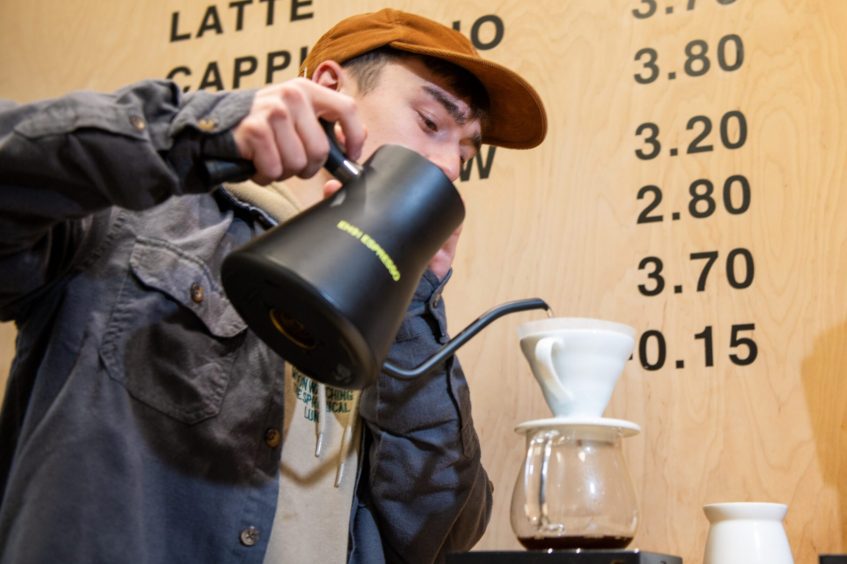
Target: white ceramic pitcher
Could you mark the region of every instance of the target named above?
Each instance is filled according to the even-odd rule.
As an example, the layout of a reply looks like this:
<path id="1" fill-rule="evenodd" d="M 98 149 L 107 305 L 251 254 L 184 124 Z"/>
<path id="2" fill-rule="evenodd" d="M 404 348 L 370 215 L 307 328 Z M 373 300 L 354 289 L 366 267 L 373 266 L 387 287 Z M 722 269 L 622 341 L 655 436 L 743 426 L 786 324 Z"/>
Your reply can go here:
<path id="1" fill-rule="evenodd" d="M 793 564 L 792 552 L 782 522 L 787 510 L 787 505 L 776 503 L 750 502 L 711 503 L 704 506 L 704 512 L 710 523 L 710 527 L 705 548 L 704 564 Z"/>

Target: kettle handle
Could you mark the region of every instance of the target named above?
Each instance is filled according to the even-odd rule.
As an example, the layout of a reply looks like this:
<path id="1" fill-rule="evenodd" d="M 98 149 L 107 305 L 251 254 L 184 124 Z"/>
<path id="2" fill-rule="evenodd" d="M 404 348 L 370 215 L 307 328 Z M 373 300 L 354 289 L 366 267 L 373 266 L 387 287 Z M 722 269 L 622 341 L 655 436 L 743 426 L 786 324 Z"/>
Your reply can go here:
<path id="1" fill-rule="evenodd" d="M 410 369 L 404 369 L 392 364 L 385 362 L 382 367 L 384 372 L 395 379 L 404 380 L 414 379 L 434 369 L 436 365 L 443 361 L 481 330 L 495 320 L 504 315 L 517 312 L 538 309 L 551 310 L 550 306 L 543 300 L 539 298 L 531 298 L 504 303 L 489 310 L 475 320 L 429 358 L 417 367 Z"/>
<path id="2" fill-rule="evenodd" d="M 240 182 L 248 179 L 255 174 L 255 167 L 252 161 L 245 159 L 211 159 L 204 159 L 201 165 L 201 172 L 204 182 L 209 186 L 214 186 L 226 182 Z M 339 145 L 334 130 L 334 123 L 320 118 L 319 120 L 329 140 L 329 152 L 324 167 L 336 178 L 344 184 L 359 175 L 362 169 L 360 165 L 346 157 Z"/>

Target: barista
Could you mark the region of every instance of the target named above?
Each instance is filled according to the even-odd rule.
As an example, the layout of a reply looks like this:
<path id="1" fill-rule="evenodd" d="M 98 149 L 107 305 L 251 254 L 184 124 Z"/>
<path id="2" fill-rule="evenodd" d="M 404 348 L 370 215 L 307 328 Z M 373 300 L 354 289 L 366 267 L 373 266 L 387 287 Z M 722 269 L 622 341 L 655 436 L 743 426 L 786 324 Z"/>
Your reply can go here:
<path id="1" fill-rule="evenodd" d="M 465 378 L 455 358 L 435 372 L 407 383 L 384 377 L 360 394 L 324 389 L 290 368 L 249 331 L 221 291 L 219 265 L 228 252 L 298 211 L 297 197 L 275 181 L 316 176 L 329 148 L 317 117 L 339 122 L 340 137 L 352 159 L 367 155 L 384 143 L 404 144 L 429 158 L 453 180 L 482 143 L 526 149 L 542 142 L 546 128 L 544 109 L 532 87 L 511 71 L 481 59 L 464 36 L 430 20 L 391 9 L 345 19 L 317 41 L 304 65 L 302 77 L 256 91 L 183 94 L 173 82 L 140 82 L 112 94 L 80 93 L 28 105 L 0 103 L 0 317 L 18 325 L 17 350 L 0 421 L 0 563 L 46 562 L 60 555 L 63 562 L 440 561 L 447 552 L 469 549 L 482 534 L 490 511 L 491 485 L 482 467 Z M 405 366 L 427 358 L 447 335 L 442 295 L 456 248 L 458 232 L 444 244 L 421 281 L 388 359 Z M 257 185 L 206 186 L 200 171 L 203 158 L 251 159 Z"/>

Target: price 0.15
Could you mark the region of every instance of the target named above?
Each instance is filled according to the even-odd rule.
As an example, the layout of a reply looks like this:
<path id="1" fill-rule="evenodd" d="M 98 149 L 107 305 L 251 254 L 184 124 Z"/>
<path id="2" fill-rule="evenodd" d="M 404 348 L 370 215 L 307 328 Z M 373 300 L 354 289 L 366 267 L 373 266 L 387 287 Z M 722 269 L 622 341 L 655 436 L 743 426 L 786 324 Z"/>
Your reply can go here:
<path id="1" fill-rule="evenodd" d="M 758 356 L 758 347 L 750 332 L 755 330 L 755 323 L 732 324 L 728 344 L 728 350 L 727 357 L 734 365 L 745 366 L 752 364 Z M 648 330 L 641 334 L 638 345 L 638 352 L 640 363 L 645 370 L 654 371 L 662 369 L 668 361 L 668 349 L 667 342 L 662 332 L 657 330 Z M 703 362 L 705 367 L 713 367 L 715 362 L 714 333 L 713 327 L 709 325 L 692 337 L 703 344 Z M 677 359 L 674 363 L 675 368 L 680 369 L 685 367 L 685 359 Z"/>

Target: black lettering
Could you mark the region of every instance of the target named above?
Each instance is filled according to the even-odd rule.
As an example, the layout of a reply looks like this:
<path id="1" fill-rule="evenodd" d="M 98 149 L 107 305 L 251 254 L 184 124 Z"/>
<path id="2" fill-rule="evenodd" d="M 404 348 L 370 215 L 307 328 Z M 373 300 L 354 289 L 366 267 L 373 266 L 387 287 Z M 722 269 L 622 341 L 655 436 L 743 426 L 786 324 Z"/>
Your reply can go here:
<path id="1" fill-rule="evenodd" d="M 190 77 L 192 73 L 188 67 L 184 66 L 176 67 L 169 72 L 166 77 L 169 80 L 173 80 L 178 75 L 184 75 Z M 183 92 L 188 92 L 190 88 L 189 86 L 184 86 L 182 89 Z"/>
<path id="2" fill-rule="evenodd" d="M 299 8 L 305 6 L 312 6 L 312 0 L 291 0 L 291 17 L 290 21 L 292 22 L 300 20 L 310 19 L 314 17 L 314 12 L 304 13 L 301 14 Z"/>
<path id="3" fill-rule="evenodd" d="M 308 55 L 309 51 L 309 47 L 307 46 L 303 46 L 300 50 L 300 58 L 299 65 L 301 68 L 303 64 Z"/>
<path id="4" fill-rule="evenodd" d="M 183 33 L 181 34 L 176 31 L 179 26 L 179 12 L 173 12 L 171 20 L 170 41 L 171 42 L 186 40 L 190 39 L 190 33 Z"/>
<path id="5" fill-rule="evenodd" d="M 196 37 L 198 38 L 202 37 L 205 32 L 209 30 L 213 30 L 218 34 L 222 34 L 223 30 L 218 12 L 215 6 L 211 5 L 207 9 Z"/>
<path id="6" fill-rule="evenodd" d="M 275 8 L 275 4 L 277 0 L 258 0 L 268 4 L 267 10 L 266 21 L 266 26 L 272 26 L 274 23 Z"/>
<path id="7" fill-rule="evenodd" d="M 235 0 L 230 2 L 229 6 L 236 9 L 236 31 L 241 31 L 243 28 L 243 23 L 244 7 L 247 5 L 252 4 L 253 0 Z"/>
<path id="8" fill-rule="evenodd" d="M 274 82 L 273 76 L 275 72 L 284 70 L 291 64 L 291 54 L 287 51 L 283 50 L 281 51 L 269 52 L 267 55 L 267 66 L 265 80 L 265 84 L 270 84 Z"/>
<path id="9" fill-rule="evenodd" d="M 501 18 L 492 14 L 481 17 L 475 21 L 471 29 L 470 37 L 473 44 L 479 51 L 493 49 L 502 41 L 504 33 L 504 24 Z M 494 27 L 494 34 L 492 39 L 484 44 L 480 39 L 480 28 L 487 23 L 491 23 Z"/>
<path id="10" fill-rule="evenodd" d="M 202 90 L 211 87 L 218 90 L 223 90 L 224 88 L 217 62 L 209 62 L 198 89 Z"/>
<path id="11" fill-rule="evenodd" d="M 452 29 L 456 31 L 461 31 L 461 24 L 460 20 L 456 20 L 452 22 Z"/>
<path id="12" fill-rule="evenodd" d="M 233 81 L 233 88 L 239 88 L 243 77 L 248 76 L 254 73 L 258 67 L 258 61 L 256 57 L 252 56 L 237 57 L 234 62 Z"/>
<path id="13" fill-rule="evenodd" d="M 487 157 L 483 163 L 482 152 L 479 153 L 463 165 L 460 174 L 461 181 L 468 181 L 470 178 L 474 161 L 476 164 L 480 179 L 486 179 L 489 177 L 493 164 L 496 147 L 494 146 L 488 146 Z"/>

